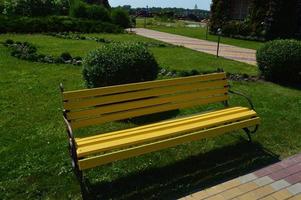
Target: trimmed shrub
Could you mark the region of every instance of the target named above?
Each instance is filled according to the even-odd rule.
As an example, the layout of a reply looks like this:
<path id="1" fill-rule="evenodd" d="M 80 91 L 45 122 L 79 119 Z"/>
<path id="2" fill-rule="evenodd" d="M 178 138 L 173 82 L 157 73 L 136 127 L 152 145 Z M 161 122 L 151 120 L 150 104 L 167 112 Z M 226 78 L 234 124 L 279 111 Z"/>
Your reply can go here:
<path id="1" fill-rule="evenodd" d="M 112 22 L 117 25 L 123 28 L 129 28 L 131 25 L 130 19 L 129 15 L 127 11 L 119 8 L 112 10 Z"/>
<path id="2" fill-rule="evenodd" d="M 4 14 L 10 16 L 30 16 L 34 17 L 36 16 L 59 15 L 65 15 L 68 13 L 69 5 L 69 1 L 67 0 L 57 0 L 53 1 L 49 0 L 13 0 L 15 1 L 9 0 L 11 1 L 4 1 L 3 5 L 1 6 L 3 7 L 0 11 Z"/>
<path id="3" fill-rule="evenodd" d="M 82 59 L 81 57 L 77 57 L 73 58 L 72 57 L 68 52 L 62 53 L 60 57 L 54 57 L 50 55 L 39 54 L 36 47 L 32 44 L 27 42 L 15 42 L 9 39 L 4 42 L 4 45 L 10 48 L 11 50 L 11 56 L 13 56 L 20 59 L 34 62 L 53 63 L 59 63 L 57 64 L 65 63 L 63 64 L 81 65 L 82 63 Z"/>
<path id="4" fill-rule="evenodd" d="M 301 83 L 301 42 L 296 40 L 275 40 L 265 44 L 264 46 L 257 51 L 257 60 L 260 72 L 266 80 L 277 82 L 290 83 Z"/>
<path id="5" fill-rule="evenodd" d="M 83 72 L 83 76 L 86 82 L 87 87 L 91 88 L 129 83 L 147 81 L 153 80 L 157 78 L 158 70 L 158 65 L 153 55 L 149 52 L 147 48 L 142 45 L 135 43 L 110 43 L 112 44 L 107 44 L 96 50 L 90 52 L 84 60 L 83 66 L 84 66 Z"/>
<path id="6" fill-rule="evenodd" d="M 98 20 L 103 21 L 111 21 L 110 14 L 109 12 L 105 7 L 97 5 L 91 5 L 87 7 L 87 18 L 90 19 Z"/>
<path id="7" fill-rule="evenodd" d="M 17 33 L 28 33 L 51 32 L 80 32 L 87 33 L 96 32 L 119 33 L 123 31 L 120 27 L 111 23 L 92 20 L 82 19 L 78 19 L 65 16 L 56 16 L 35 18 L 29 17 L 11 18 L 3 16 L 0 16 L 0 33 L 14 32 Z"/>
<path id="8" fill-rule="evenodd" d="M 69 12 L 70 12 L 70 16 L 72 17 L 83 18 L 87 18 L 87 7 L 88 5 L 86 3 L 79 1 L 75 3 L 73 4 L 75 5 L 72 5 Z"/>
<path id="9" fill-rule="evenodd" d="M 65 52 L 63 53 L 62 53 L 60 57 L 63 61 L 67 61 L 72 60 L 72 57 L 70 53 L 69 52 Z"/>
<path id="10" fill-rule="evenodd" d="M 110 12 L 105 7 L 101 5 L 97 5 L 93 4 L 93 5 L 88 4 L 81 1 L 77 1 L 79 2 L 74 2 L 70 9 L 70 16 L 78 18 L 90 19 L 95 20 L 99 20 L 104 22 L 108 22 L 111 21 Z"/>

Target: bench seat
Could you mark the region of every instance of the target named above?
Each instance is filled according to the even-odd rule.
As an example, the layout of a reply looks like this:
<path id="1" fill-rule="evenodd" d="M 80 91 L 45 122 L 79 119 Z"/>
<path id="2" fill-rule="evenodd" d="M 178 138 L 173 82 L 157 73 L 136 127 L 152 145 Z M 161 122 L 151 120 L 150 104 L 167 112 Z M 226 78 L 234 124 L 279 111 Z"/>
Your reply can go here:
<path id="1" fill-rule="evenodd" d="M 228 108 L 201 114 L 160 122 L 119 131 L 82 138 L 76 138 L 75 140 L 77 148 L 77 156 L 79 159 L 79 168 L 83 170 L 115 161 L 162 149 L 168 147 L 174 146 L 182 143 L 209 137 L 218 135 L 233 130 L 237 130 L 246 127 L 253 126 L 259 123 L 259 119 L 255 111 L 244 107 L 231 107 Z"/>

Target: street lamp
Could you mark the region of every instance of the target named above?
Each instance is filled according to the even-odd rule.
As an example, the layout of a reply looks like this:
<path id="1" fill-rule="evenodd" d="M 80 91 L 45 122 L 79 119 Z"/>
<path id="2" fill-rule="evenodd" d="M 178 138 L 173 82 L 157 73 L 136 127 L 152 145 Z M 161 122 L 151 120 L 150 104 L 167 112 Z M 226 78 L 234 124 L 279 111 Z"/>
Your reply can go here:
<path id="1" fill-rule="evenodd" d="M 208 40 L 208 36 L 209 28 L 209 22 L 207 20 L 206 27 L 206 40 Z"/>
<path id="2" fill-rule="evenodd" d="M 147 4 L 146 8 L 144 22 L 144 28 L 146 28 L 146 23 L 148 12 L 148 6 Z"/>
<path id="3" fill-rule="evenodd" d="M 215 56 L 219 57 L 219 53 L 220 43 L 220 39 L 222 32 L 221 28 L 218 28 L 217 32 L 218 36 L 217 50 L 217 55 Z"/>

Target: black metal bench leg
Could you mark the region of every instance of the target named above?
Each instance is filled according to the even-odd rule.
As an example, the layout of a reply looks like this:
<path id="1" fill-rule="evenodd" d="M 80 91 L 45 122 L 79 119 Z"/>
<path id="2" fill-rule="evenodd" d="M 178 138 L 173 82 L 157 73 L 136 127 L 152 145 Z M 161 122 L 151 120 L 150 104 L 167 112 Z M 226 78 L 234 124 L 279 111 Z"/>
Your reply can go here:
<path id="1" fill-rule="evenodd" d="M 80 185 L 81 193 L 83 200 L 88 199 L 89 199 L 89 193 L 87 187 L 87 185 L 85 183 L 85 179 L 83 175 L 83 172 L 77 169 L 74 169 L 75 173 L 76 176 L 78 180 Z"/>
<path id="2" fill-rule="evenodd" d="M 80 170 L 77 161 L 78 163 L 78 160 L 75 147 L 74 144 L 74 142 L 71 138 L 69 141 L 69 149 L 72 162 L 72 166 L 74 171 L 74 173 L 76 177 L 79 182 L 82 196 L 83 199 L 89 199 L 89 192 L 88 188 L 86 184 L 86 181 L 83 175 L 83 172 Z"/>
<path id="3" fill-rule="evenodd" d="M 248 137 L 248 142 L 252 143 L 250 142 L 252 142 L 251 131 L 247 128 L 243 128 L 243 129 L 247 135 Z"/>

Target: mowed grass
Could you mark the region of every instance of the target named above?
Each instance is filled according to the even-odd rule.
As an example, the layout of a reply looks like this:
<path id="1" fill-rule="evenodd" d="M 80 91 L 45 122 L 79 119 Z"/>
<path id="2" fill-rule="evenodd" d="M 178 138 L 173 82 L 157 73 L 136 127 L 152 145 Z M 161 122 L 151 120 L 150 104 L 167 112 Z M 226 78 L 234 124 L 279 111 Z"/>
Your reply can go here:
<path id="1" fill-rule="evenodd" d="M 182 23 L 176 22 L 170 26 L 168 26 L 164 25 L 164 23 L 157 25 L 158 21 L 157 23 L 154 19 L 146 19 L 153 21 L 151 24 L 146 26 L 146 28 L 159 31 L 185 36 L 199 39 L 206 40 L 206 35 L 207 29 L 204 27 L 196 27 L 198 28 L 190 27 L 185 27 Z M 252 49 L 256 50 L 260 48 L 264 43 L 263 42 L 255 41 L 251 41 L 232 38 L 226 37 L 221 37 L 221 41 L 219 42 L 226 44 L 240 47 Z M 216 35 L 212 35 L 208 33 L 207 38 L 207 40 L 215 42 L 217 42 L 218 38 Z M 144 19 L 138 19 L 137 22 L 137 27 L 144 27 Z"/>
<path id="2" fill-rule="evenodd" d="M 151 47 L 150 49 L 154 54 L 159 64 L 163 67 L 167 67 L 178 70 L 185 69 L 196 69 L 202 72 L 216 71 L 219 67 L 230 73 L 235 73 L 257 75 L 257 68 L 247 64 L 222 58 L 221 57 L 217 59 L 215 56 L 195 51 L 181 47 L 169 47 Z M 0 36 L 0 40 L 5 41 L 5 39 L 9 38 L 15 41 L 25 41 L 33 43 L 38 48 L 38 52 L 44 54 L 56 56 L 60 56 L 64 52 L 68 52 L 73 56 L 78 56 L 85 57 L 89 51 L 96 49 L 104 44 L 98 43 L 94 41 L 84 40 L 75 40 L 56 38 L 51 36 L 39 35 L 25 35 L 8 34 Z M 106 39 L 119 42 L 158 42 L 158 41 L 142 37 L 137 35 L 127 34 L 85 34 L 86 36 L 103 38 Z"/>
<path id="3" fill-rule="evenodd" d="M 276 160 L 274 154 L 284 158 L 301 151 L 301 121 L 300 117 L 301 109 L 301 91 L 266 82 L 230 82 L 234 90 L 242 91 L 252 97 L 257 111 L 262 119 L 262 124 L 258 133 L 254 136 L 255 144 L 251 145 L 243 142 L 240 136 L 244 136 L 242 131 L 215 138 L 182 145 L 162 151 L 117 162 L 88 171 L 86 175 L 91 182 L 90 188 L 95 198 L 104 199 L 172 199 L 180 197 L 196 189 L 208 186 L 217 182 L 237 176 Z M 85 88 L 81 73 L 81 67 L 69 65 L 60 65 L 35 63 L 19 60 L 10 56 L 9 50 L 0 44 L 0 157 L 0 199 L 81 199 L 79 186 L 73 174 L 67 148 L 67 140 L 61 112 L 62 104 L 58 84 L 63 81 L 66 90 L 80 89 Z M 90 50 L 102 44 L 85 41 L 78 41 L 64 40 L 42 35 L 0 35 L 0 41 L 10 38 L 21 41 L 26 40 L 35 43 L 43 53 L 52 53 L 58 55 L 61 51 L 65 50 L 82 57 Z M 202 69 L 205 62 L 213 65 L 212 61 L 206 61 L 204 54 L 176 47 L 178 48 L 151 48 L 161 65 L 170 68 Z M 100 128 L 99 132 L 106 132 L 135 126 L 135 124 L 118 122 L 106 124 Z M 237 62 L 223 60 L 218 61 L 233 72 L 253 73 L 246 64 L 244 69 L 236 69 Z M 222 108 L 221 104 L 182 110 L 179 115 L 184 115 L 214 108 Z M 116 38 L 127 40 L 144 40 L 144 38 L 128 35 L 98 35 L 99 37 Z M 230 101 L 231 105 L 247 105 L 243 99 L 234 96 Z M 53 48 L 57 44 L 61 44 L 61 48 Z M 176 58 L 185 56 L 188 58 Z"/>

